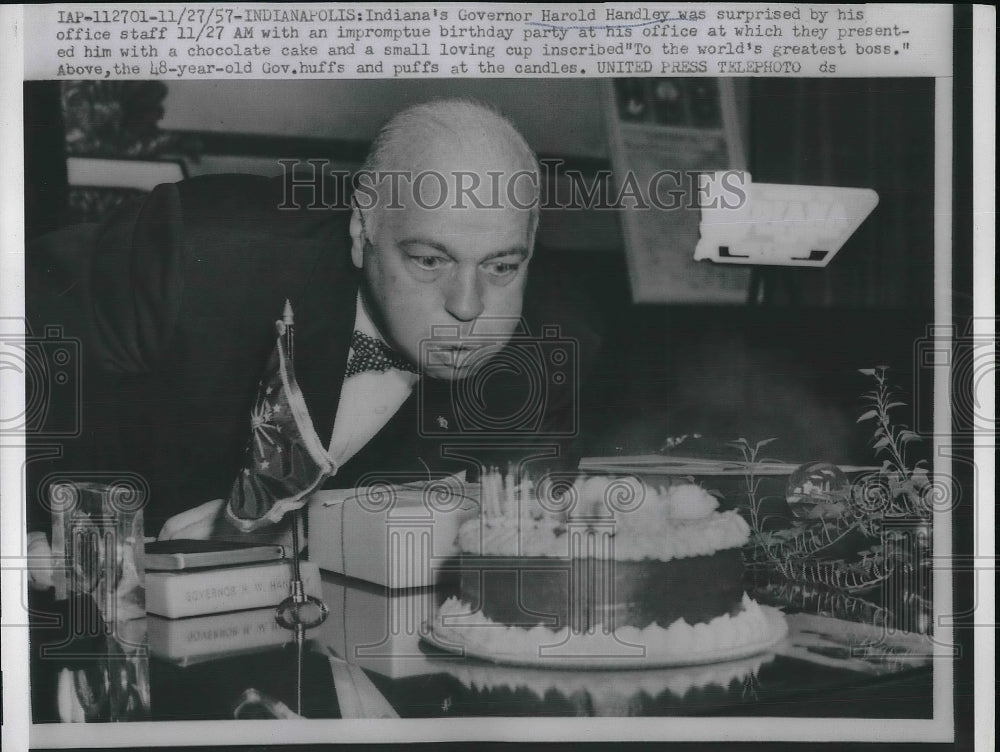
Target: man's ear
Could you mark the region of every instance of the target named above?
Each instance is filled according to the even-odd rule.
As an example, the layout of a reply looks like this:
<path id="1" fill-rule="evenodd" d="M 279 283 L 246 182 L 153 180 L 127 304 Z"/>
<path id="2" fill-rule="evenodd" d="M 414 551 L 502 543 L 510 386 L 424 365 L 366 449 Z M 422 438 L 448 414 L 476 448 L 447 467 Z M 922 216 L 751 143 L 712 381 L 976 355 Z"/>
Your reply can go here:
<path id="1" fill-rule="evenodd" d="M 355 204 L 352 209 L 351 219 L 349 225 L 349 230 L 352 242 L 351 249 L 352 260 L 355 267 L 359 269 L 363 268 L 363 260 L 365 240 L 365 231 L 359 208 Z"/>

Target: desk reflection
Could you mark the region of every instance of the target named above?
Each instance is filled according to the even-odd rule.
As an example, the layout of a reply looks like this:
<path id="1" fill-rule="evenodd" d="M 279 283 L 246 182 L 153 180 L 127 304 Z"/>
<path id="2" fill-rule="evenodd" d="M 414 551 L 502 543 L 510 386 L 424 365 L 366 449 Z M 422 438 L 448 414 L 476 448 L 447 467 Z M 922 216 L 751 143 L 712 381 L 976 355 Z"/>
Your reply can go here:
<path id="1" fill-rule="evenodd" d="M 902 632 L 887 634 L 871 625 L 815 613 L 788 613 L 789 637 L 770 651 L 737 661 L 666 669 L 586 670 L 510 667 L 444 653 L 425 640 L 425 625 L 417 616 L 429 614 L 448 591 L 431 588 L 394 591 L 325 572 L 322 593 L 332 612 L 326 623 L 308 633 L 300 661 L 291 634 L 273 626 L 273 609 L 216 615 L 212 624 L 196 619 L 170 621 L 151 616 L 133 622 L 134 639 L 148 640 L 148 718 L 155 721 L 294 717 L 299 689 L 302 695 L 301 718 L 361 718 L 637 716 L 758 716 L 927 718 L 932 716 L 933 645 L 928 636 Z M 66 713 L 66 690 L 79 688 L 78 678 L 92 680 L 88 686 L 106 686 L 108 636 L 97 632 L 67 640 L 68 606 L 43 593 L 32 595 L 32 704 L 35 723 L 112 720 L 112 701 L 95 693 L 82 713 Z"/>

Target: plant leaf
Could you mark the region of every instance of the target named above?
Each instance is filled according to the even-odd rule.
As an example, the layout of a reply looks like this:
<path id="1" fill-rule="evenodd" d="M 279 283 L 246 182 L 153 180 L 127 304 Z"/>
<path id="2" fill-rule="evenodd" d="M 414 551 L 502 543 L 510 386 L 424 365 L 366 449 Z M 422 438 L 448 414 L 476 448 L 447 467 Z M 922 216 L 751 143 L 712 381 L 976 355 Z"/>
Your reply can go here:
<path id="1" fill-rule="evenodd" d="M 884 437 L 876 442 L 872 447 L 877 450 L 889 445 L 890 441 L 889 437 Z"/>
<path id="2" fill-rule="evenodd" d="M 866 368 L 862 369 L 858 369 L 858 372 L 864 375 L 869 376 L 874 376 L 875 372 L 875 368 Z"/>
<path id="3" fill-rule="evenodd" d="M 877 415 L 877 410 L 868 410 L 859 417 L 856 422 L 857 423 L 875 418 Z"/>
<path id="4" fill-rule="evenodd" d="M 895 402 L 891 402 L 885 406 L 886 411 L 887 410 L 894 407 L 904 406 L 905 408 L 906 404 L 902 402 L 897 401 Z"/>

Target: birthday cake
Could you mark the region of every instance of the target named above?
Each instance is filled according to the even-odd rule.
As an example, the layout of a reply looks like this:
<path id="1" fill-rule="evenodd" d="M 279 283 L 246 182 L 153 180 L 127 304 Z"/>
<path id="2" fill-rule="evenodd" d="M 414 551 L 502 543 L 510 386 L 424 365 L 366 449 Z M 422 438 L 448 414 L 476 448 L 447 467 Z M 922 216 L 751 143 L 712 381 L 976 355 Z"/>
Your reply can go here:
<path id="1" fill-rule="evenodd" d="M 504 663 L 558 666 L 665 666 L 735 659 L 759 652 L 785 636 L 782 614 L 762 607 L 744 593 L 742 547 L 748 541 L 749 527 L 736 511 L 719 511 L 717 499 L 699 486 L 688 483 L 655 488 L 634 478 L 580 477 L 569 487 L 519 482 L 494 472 L 483 475 L 480 516 L 463 524 L 458 533 L 459 563 L 458 590 L 440 604 L 433 626 L 434 641 L 442 647 Z"/>

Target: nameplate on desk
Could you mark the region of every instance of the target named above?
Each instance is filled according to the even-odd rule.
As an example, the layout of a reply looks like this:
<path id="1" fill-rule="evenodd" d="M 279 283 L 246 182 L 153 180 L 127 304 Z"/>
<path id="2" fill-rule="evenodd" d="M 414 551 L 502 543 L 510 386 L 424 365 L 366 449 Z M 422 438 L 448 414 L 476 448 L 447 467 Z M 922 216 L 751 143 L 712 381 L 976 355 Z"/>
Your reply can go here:
<path id="1" fill-rule="evenodd" d="M 190 570 L 178 572 L 156 571 L 146 573 L 146 609 L 149 613 L 170 618 L 175 618 L 275 606 L 289 595 L 293 564 L 288 560 L 261 564 Z M 302 561 L 300 568 L 305 592 L 309 595 L 319 596 L 321 589 L 319 569 L 312 561 Z"/>
<path id="2" fill-rule="evenodd" d="M 273 606 L 266 608 L 206 615 L 180 619 L 172 619 L 151 615 L 147 619 L 147 630 L 149 649 L 152 656 L 179 666 L 192 665 L 286 644 L 293 639 L 293 633 L 277 623 Z M 310 636 L 313 631 L 308 631 L 305 635 Z"/>
<path id="3" fill-rule="evenodd" d="M 746 171 L 725 171 L 699 175 L 700 236 L 693 258 L 727 264 L 774 265 L 822 268 L 828 265 L 844 244 L 878 204 L 878 194 L 871 189 L 822 186 L 753 183 Z"/>

